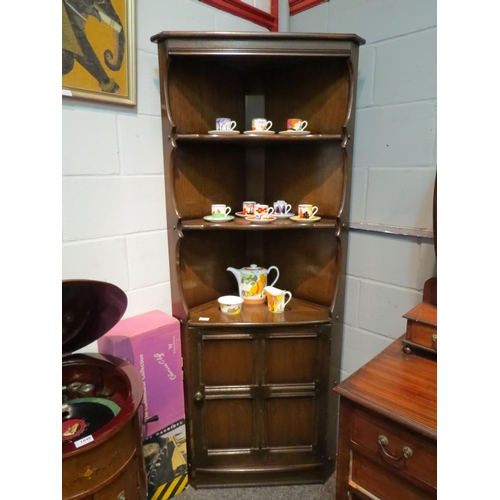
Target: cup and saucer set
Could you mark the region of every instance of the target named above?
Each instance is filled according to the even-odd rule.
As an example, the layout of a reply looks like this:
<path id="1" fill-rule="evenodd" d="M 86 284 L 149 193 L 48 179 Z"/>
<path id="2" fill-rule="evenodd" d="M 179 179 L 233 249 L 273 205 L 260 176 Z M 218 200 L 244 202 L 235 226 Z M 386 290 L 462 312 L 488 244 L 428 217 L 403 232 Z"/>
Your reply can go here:
<path id="1" fill-rule="evenodd" d="M 236 121 L 232 120 L 229 118 L 216 118 L 216 130 L 212 130 L 208 132 L 211 135 L 224 135 L 239 134 L 240 132 L 235 129 L 237 125 Z M 274 131 L 270 130 L 273 124 L 272 121 L 261 118 L 254 118 L 252 121 L 252 130 L 242 132 L 247 135 L 271 135 L 276 133 Z"/>
<path id="2" fill-rule="evenodd" d="M 311 223 L 319 221 L 322 218 L 316 215 L 318 207 L 311 204 L 298 204 L 298 215 L 291 212 L 291 204 L 285 202 L 285 200 L 278 200 L 271 206 L 264 204 L 260 204 L 253 201 L 244 201 L 242 211 L 236 212 L 235 215 L 244 218 L 250 222 L 260 224 L 268 224 L 280 219 L 289 219 L 295 222 L 304 223 Z M 234 215 L 230 215 L 231 207 L 224 204 L 213 204 L 211 207 L 211 214 L 203 217 L 207 222 L 220 223 L 229 222 L 235 219 Z"/>
<path id="3" fill-rule="evenodd" d="M 264 118 L 254 118 L 252 121 L 252 129 L 242 132 L 247 135 L 263 136 L 276 134 L 272 129 L 273 122 Z M 278 133 L 282 135 L 297 136 L 310 135 L 309 131 L 305 130 L 308 124 L 306 120 L 295 118 L 287 119 L 287 129 Z M 211 135 L 229 135 L 240 134 L 239 130 L 235 130 L 237 123 L 229 118 L 216 118 L 216 129 L 207 132 Z"/>
<path id="4" fill-rule="evenodd" d="M 272 128 L 273 122 L 264 118 L 253 118 L 251 124 L 252 122 L 252 129 L 250 130 L 244 131 L 244 134 L 249 135 L 272 135 L 276 133 L 270 129 Z"/>
<path id="5" fill-rule="evenodd" d="M 260 204 L 253 201 L 243 201 L 243 210 L 235 214 L 236 216 L 244 218 L 250 222 L 263 224 L 270 223 L 279 219 L 288 219 L 295 215 L 295 214 L 291 212 L 291 205 L 282 200 L 275 201 L 272 206 L 265 204 Z"/>
<path id="6" fill-rule="evenodd" d="M 204 216 L 203 219 L 210 222 L 219 223 L 229 222 L 235 219 L 234 215 L 230 215 L 231 207 L 224 204 L 213 204 L 211 208 L 211 215 Z"/>
<path id="7" fill-rule="evenodd" d="M 292 118 L 287 120 L 287 129 L 279 132 L 280 135 L 295 136 L 301 136 L 310 135 L 312 132 L 305 130 L 308 124 L 307 120 L 303 120 L 298 118 Z"/>
<path id="8" fill-rule="evenodd" d="M 236 121 L 232 120 L 229 118 L 216 118 L 216 129 L 207 132 L 211 135 L 229 135 L 240 134 L 240 132 L 235 129 L 237 125 Z"/>

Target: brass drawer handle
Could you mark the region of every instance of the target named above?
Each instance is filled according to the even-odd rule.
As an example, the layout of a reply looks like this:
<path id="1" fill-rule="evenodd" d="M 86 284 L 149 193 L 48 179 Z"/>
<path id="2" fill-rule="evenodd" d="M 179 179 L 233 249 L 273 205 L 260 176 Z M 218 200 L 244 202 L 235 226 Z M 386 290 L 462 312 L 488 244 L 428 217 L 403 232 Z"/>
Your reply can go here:
<path id="1" fill-rule="evenodd" d="M 398 462 L 404 459 L 409 459 L 413 454 L 412 449 L 405 445 L 402 449 L 403 455 L 398 458 L 386 452 L 384 446 L 387 446 L 389 442 L 388 438 L 384 435 L 380 435 L 378 438 L 378 442 L 384 455 L 394 461 Z"/>
<path id="2" fill-rule="evenodd" d="M 202 401 L 203 399 L 203 395 L 201 391 L 199 391 L 194 394 L 194 400 L 198 402 Z"/>
<path id="3" fill-rule="evenodd" d="M 432 334 L 431 338 L 433 346 L 433 347 L 437 352 L 437 334 Z"/>

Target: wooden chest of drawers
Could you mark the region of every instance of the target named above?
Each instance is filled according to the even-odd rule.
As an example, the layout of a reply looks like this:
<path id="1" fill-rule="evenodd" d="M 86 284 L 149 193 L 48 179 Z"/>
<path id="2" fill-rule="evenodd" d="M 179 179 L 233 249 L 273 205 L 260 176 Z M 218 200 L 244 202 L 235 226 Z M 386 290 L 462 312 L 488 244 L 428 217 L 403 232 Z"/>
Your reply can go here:
<path id="1" fill-rule="evenodd" d="M 340 394 L 340 409 L 336 495 L 337 500 L 343 499 L 418 500 L 435 499 L 437 495 L 437 399 L 436 381 L 437 365 L 435 357 L 415 354 L 406 355 L 403 351 L 404 344 L 401 337 L 333 390 Z"/>

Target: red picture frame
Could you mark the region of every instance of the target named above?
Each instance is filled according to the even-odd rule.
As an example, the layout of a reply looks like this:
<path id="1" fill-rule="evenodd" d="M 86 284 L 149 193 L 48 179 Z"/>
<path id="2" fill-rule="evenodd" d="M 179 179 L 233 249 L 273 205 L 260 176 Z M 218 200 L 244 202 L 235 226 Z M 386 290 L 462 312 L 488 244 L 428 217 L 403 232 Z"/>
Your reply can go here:
<path id="1" fill-rule="evenodd" d="M 278 32 L 278 0 L 271 0 L 271 14 L 256 8 L 240 0 L 199 0 L 209 5 L 252 22 L 258 25 L 266 28 L 273 32 Z M 290 15 L 294 15 L 308 9 L 330 0 L 289 0 L 290 11 Z"/>
<path id="2" fill-rule="evenodd" d="M 271 0 L 271 14 L 256 8 L 240 0 L 199 0 L 211 6 L 240 17 L 273 31 L 278 31 L 278 0 Z"/>
<path id="3" fill-rule="evenodd" d="M 290 15 L 294 15 L 308 9 L 325 2 L 330 0 L 289 0 Z"/>

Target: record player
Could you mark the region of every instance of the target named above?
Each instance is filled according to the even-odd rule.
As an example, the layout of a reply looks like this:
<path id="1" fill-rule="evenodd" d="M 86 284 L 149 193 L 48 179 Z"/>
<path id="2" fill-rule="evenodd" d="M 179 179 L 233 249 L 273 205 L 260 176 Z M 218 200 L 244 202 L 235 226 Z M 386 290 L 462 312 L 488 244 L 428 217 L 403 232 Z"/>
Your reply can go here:
<path id="1" fill-rule="evenodd" d="M 70 280 L 62 282 L 62 469 L 62 500 L 145 500 L 147 496 L 147 486 L 142 446 L 143 411 L 142 407 L 143 391 L 142 379 L 134 366 L 126 361 L 110 355 L 92 354 L 72 354 L 76 351 L 96 340 L 107 332 L 122 318 L 127 306 L 127 297 L 121 289 L 109 283 L 87 280 Z"/>

